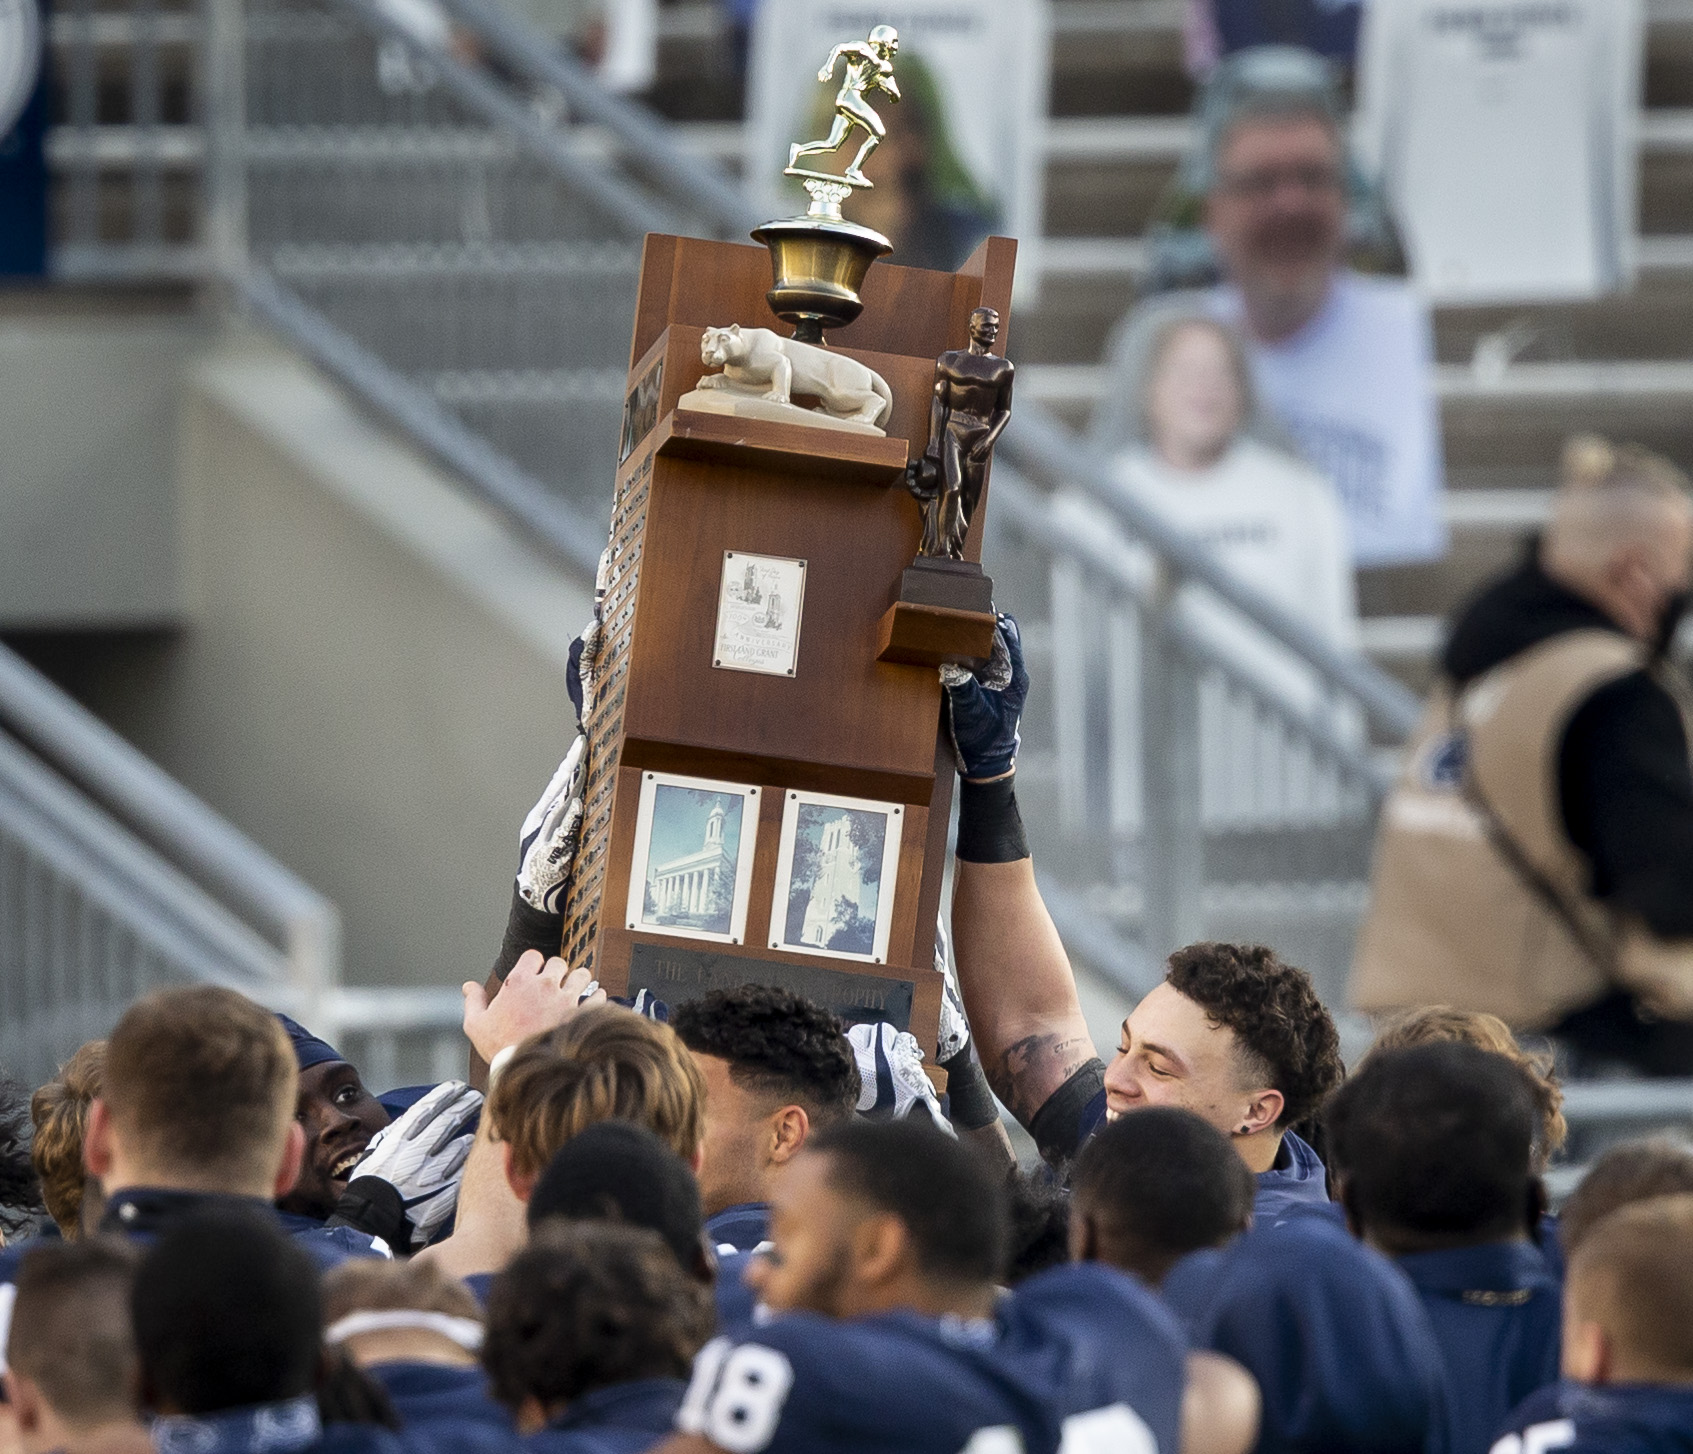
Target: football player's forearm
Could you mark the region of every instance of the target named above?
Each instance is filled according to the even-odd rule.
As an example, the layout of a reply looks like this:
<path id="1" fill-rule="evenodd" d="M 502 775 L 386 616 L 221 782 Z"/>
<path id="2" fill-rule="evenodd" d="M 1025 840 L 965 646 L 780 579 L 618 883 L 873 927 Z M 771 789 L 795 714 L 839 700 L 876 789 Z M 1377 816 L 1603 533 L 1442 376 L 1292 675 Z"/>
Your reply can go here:
<path id="1" fill-rule="evenodd" d="M 961 992 L 984 1070 L 995 1093 L 1024 1125 L 1072 1075 L 1097 1055 L 1082 1014 L 1068 957 L 1035 884 L 1032 859 L 988 863 L 959 858 L 956 867 L 952 920 L 954 946 Z"/>

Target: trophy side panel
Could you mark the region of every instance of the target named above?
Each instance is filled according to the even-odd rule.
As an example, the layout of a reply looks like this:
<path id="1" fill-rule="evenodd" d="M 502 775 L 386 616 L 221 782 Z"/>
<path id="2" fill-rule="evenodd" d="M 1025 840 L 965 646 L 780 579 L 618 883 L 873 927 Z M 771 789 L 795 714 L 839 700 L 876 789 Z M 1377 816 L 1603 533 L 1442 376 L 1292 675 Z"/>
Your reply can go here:
<path id="1" fill-rule="evenodd" d="M 561 953 L 572 966 L 585 963 L 592 952 L 607 886 L 615 813 L 620 795 L 618 769 L 622 753 L 636 609 L 642 570 L 655 445 L 650 431 L 620 465 L 610 533 L 611 571 L 601 608 L 602 642 L 596 667 L 596 696 L 586 724 L 588 772 L 584 788 L 584 819 L 578 851 L 566 897 Z"/>
<path id="2" fill-rule="evenodd" d="M 775 762 L 798 759 L 840 770 L 905 775 L 914 781 L 903 800 L 926 802 L 933 765 L 933 732 L 940 708 L 940 687 L 932 670 L 876 662 L 876 627 L 916 546 L 917 514 L 903 491 L 786 477 L 769 472 L 661 456 L 656 462 L 644 546 L 649 577 L 642 591 L 626 715 L 626 735 L 643 743 L 698 748 Z M 714 666 L 726 554 L 805 561 L 803 600 L 787 603 L 798 628 L 792 677 Z"/>
<path id="3" fill-rule="evenodd" d="M 671 234 L 648 233 L 643 243 L 635 314 L 631 337 L 630 369 L 635 372 L 640 361 L 667 326 L 674 283 L 677 252 L 683 239 Z"/>

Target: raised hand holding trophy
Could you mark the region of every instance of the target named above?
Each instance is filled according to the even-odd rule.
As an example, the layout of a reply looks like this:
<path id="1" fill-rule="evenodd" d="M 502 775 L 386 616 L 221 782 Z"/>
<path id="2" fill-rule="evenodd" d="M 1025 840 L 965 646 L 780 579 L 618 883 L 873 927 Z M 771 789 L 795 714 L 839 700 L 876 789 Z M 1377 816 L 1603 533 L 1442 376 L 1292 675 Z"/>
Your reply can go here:
<path id="1" fill-rule="evenodd" d="M 896 99 L 897 34 L 882 26 L 835 49 L 820 75 L 842 76 L 829 137 L 795 146 L 791 163 L 838 152 L 858 130 L 866 137 L 842 175 L 791 167 L 811 197 L 807 212 L 756 229 L 761 248 L 652 234 L 643 257 L 591 712 L 582 837 L 567 903 L 563 954 L 617 994 L 645 989 L 674 1004 L 715 987 L 752 981 L 784 985 L 854 1020 L 889 1020 L 933 1050 L 942 991 L 933 956 L 953 775 L 935 664 L 987 658 L 992 648 L 991 584 L 973 561 L 990 452 L 1009 414 L 1011 364 L 991 351 L 1009 306 L 1015 243 L 989 238 L 957 274 L 875 264 L 892 250 L 887 239 L 840 216 L 886 128 L 865 97 L 877 91 Z M 913 573 L 954 605 L 910 598 Z M 934 493 L 923 519 L 900 486 Z M 767 326 L 771 312 L 795 329 L 789 338 Z M 852 348 L 824 338 L 851 326 Z"/>

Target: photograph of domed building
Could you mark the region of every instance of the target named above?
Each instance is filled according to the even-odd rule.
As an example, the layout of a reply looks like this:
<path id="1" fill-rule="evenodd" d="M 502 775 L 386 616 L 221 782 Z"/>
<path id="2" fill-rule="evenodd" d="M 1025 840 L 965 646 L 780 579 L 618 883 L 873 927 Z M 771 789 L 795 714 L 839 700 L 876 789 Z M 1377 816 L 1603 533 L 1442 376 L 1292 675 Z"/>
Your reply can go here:
<path id="1" fill-rule="evenodd" d="M 743 931 L 758 807 L 758 788 L 654 773 L 645 775 L 629 901 L 628 927 L 738 943 Z"/>

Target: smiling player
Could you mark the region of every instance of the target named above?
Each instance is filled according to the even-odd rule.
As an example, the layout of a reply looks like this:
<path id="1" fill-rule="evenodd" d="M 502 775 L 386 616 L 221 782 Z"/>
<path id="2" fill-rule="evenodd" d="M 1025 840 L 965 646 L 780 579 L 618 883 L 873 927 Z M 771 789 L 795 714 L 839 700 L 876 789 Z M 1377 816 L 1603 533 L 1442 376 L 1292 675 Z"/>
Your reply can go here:
<path id="1" fill-rule="evenodd" d="M 1225 1426 L 1206 1402 L 1183 1404 L 1187 1352 L 1176 1321 L 1136 1279 L 1107 1267 L 1074 1264 L 1038 1274 L 1002 1297 L 996 1288 L 1008 1240 L 1001 1179 L 971 1148 L 923 1124 L 848 1122 L 816 1133 L 772 1188 L 772 1250 L 749 1275 L 764 1303 L 780 1315 L 743 1336 L 720 1338 L 702 1350 L 666 1454 L 839 1454 L 876 1448 L 916 1454 L 1047 1454 L 1080 1446 L 1146 1454 L 1204 1450 L 1241 1454 L 1257 1429 Z"/>

